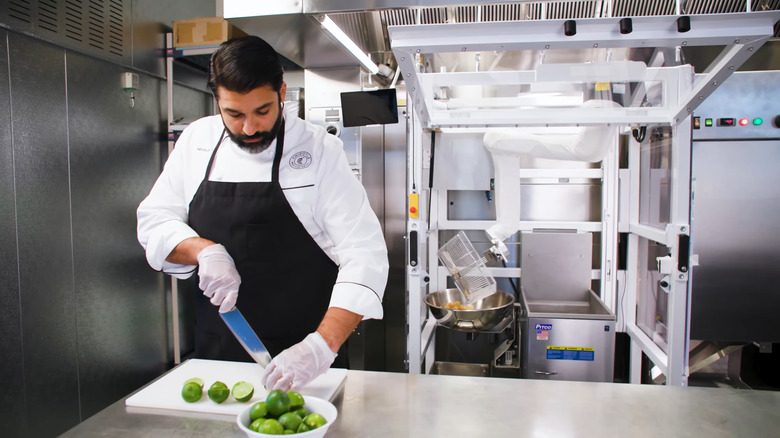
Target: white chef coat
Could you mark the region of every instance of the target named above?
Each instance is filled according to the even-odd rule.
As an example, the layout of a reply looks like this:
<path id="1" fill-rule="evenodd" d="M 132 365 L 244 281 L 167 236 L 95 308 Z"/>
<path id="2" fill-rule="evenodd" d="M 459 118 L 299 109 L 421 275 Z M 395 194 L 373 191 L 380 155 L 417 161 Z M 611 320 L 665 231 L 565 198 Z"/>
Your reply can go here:
<path id="1" fill-rule="evenodd" d="M 305 229 L 322 249 L 340 268 L 329 307 L 339 307 L 361 315 L 366 319 L 383 317 L 382 301 L 389 268 L 386 245 L 378 219 L 369 204 L 366 192 L 348 165 L 341 140 L 329 134 L 321 127 L 287 114 L 283 157 L 280 164 L 279 181 L 288 202 Z M 204 177 L 208 162 L 224 128 L 221 116 L 215 115 L 196 120 L 183 131 L 149 195 L 140 204 L 137 211 L 139 241 L 146 251 L 146 257 L 151 267 L 181 279 L 190 278 L 196 267 L 171 263 L 164 260 L 180 242 L 197 234 L 187 223 L 189 205 Z M 276 141 L 258 155 L 241 150 L 226 134 L 214 160 L 209 181 L 246 182 L 270 181 Z M 306 271 L 306 260 L 289 260 L 300 265 L 302 276 Z"/>

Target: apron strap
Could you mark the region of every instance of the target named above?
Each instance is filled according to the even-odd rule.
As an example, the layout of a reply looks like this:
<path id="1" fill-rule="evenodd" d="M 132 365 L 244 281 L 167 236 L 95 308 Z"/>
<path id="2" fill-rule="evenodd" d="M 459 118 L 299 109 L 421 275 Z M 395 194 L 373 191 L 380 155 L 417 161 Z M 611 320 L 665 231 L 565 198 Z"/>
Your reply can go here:
<path id="1" fill-rule="evenodd" d="M 283 153 L 283 148 L 285 129 L 285 120 L 283 116 L 281 123 L 278 129 L 278 132 L 276 140 L 276 147 L 273 165 L 272 170 L 272 182 L 279 182 L 279 172 L 280 164 Z"/>
<path id="2" fill-rule="evenodd" d="M 204 177 L 204 181 L 208 181 L 208 176 L 209 178 L 211 168 L 216 155 L 216 153 L 222 142 L 225 136 L 226 132 L 226 126 L 222 132 L 216 144 L 213 152 L 207 165 Z"/>

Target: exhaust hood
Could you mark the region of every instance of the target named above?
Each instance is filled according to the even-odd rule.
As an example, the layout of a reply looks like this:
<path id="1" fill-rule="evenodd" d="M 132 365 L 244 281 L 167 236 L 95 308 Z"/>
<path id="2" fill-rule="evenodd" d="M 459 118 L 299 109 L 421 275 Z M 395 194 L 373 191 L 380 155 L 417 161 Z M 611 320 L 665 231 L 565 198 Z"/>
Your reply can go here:
<path id="1" fill-rule="evenodd" d="M 360 65 L 357 60 L 323 30 L 316 16 L 327 14 L 376 64 L 388 64 L 392 68 L 396 68 L 387 28 L 391 26 L 403 26 L 454 23 L 496 23 L 513 21 L 656 16 L 669 15 L 729 14 L 750 11 L 780 10 L 780 0 L 594 0 L 497 2 L 481 0 L 460 1 L 446 0 L 374 0 L 363 2 L 348 0 L 279 0 L 259 2 L 254 0 L 223 0 L 224 17 L 245 32 L 264 38 L 284 56 L 302 68 L 316 68 Z M 774 37 L 780 36 L 780 26 L 774 26 Z"/>

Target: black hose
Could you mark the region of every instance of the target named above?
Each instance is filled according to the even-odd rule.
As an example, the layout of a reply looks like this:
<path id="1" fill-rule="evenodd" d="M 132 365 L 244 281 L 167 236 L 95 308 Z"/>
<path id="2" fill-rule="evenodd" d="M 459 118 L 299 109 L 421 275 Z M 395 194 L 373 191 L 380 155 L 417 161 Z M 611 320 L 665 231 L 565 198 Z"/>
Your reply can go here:
<path id="1" fill-rule="evenodd" d="M 435 131 L 431 131 L 431 152 L 430 156 L 429 177 L 429 183 L 428 187 L 429 189 L 428 196 L 428 200 L 427 219 L 428 227 L 430 227 L 431 204 L 432 194 L 432 189 L 434 177 L 435 151 Z"/>

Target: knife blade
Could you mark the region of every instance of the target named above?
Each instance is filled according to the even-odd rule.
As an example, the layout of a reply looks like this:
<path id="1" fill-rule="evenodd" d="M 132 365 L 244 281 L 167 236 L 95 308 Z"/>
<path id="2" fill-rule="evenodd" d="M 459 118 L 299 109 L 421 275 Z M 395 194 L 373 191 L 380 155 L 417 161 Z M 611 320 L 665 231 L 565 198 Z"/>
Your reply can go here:
<path id="1" fill-rule="evenodd" d="M 219 314 L 239 342 L 255 361 L 265 368 L 272 359 L 266 348 L 238 309 L 235 307 L 231 311 Z"/>

